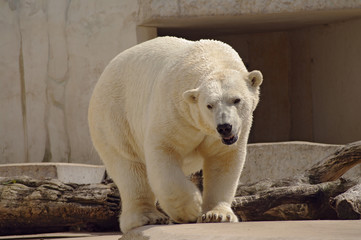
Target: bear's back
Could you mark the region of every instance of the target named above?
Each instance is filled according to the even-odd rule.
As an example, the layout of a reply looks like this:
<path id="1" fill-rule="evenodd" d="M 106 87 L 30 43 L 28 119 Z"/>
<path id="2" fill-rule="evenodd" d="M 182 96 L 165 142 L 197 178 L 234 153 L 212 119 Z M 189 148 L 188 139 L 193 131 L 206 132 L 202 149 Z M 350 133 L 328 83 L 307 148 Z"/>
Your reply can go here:
<path id="1" fill-rule="evenodd" d="M 244 67 L 243 63 L 236 52 L 228 45 L 218 41 L 211 40 L 189 41 L 184 39 L 173 37 L 159 37 L 133 47 L 124 51 L 114 58 L 108 65 L 102 74 L 95 88 L 92 98 L 93 109 L 97 108 L 102 114 L 101 118 L 111 115 L 115 118 L 125 118 L 136 136 L 137 141 L 141 141 L 147 125 L 153 116 L 162 115 L 165 119 L 182 101 L 182 93 L 187 90 L 192 89 L 197 87 L 205 76 L 218 69 L 221 70 L 225 68 L 240 68 Z"/>

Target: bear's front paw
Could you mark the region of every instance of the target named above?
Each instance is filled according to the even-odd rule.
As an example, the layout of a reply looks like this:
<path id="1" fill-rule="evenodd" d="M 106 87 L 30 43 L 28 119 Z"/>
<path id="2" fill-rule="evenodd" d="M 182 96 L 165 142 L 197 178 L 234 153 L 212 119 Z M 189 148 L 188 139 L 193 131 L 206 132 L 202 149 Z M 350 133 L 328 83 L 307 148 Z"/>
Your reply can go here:
<path id="1" fill-rule="evenodd" d="M 237 217 L 230 208 L 222 208 L 220 209 L 215 209 L 208 211 L 200 216 L 198 218 L 197 222 L 200 223 L 206 223 L 225 222 L 238 222 L 238 218 Z"/>

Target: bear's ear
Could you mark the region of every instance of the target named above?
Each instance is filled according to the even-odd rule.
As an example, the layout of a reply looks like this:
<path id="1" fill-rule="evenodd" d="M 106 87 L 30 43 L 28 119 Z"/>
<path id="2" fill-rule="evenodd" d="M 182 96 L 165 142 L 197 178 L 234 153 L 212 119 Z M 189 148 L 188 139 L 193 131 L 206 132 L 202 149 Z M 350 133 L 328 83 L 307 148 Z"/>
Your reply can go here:
<path id="1" fill-rule="evenodd" d="M 248 78 L 250 82 L 250 83 L 253 87 L 257 87 L 261 85 L 263 81 L 263 76 L 261 72 L 257 70 L 253 70 L 255 71 L 250 72 L 248 76 Z"/>
<path id="2" fill-rule="evenodd" d="M 189 103 L 197 103 L 199 94 L 199 90 L 197 89 L 193 89 L 185 91 L 182 95 L 185 101 Z"/>

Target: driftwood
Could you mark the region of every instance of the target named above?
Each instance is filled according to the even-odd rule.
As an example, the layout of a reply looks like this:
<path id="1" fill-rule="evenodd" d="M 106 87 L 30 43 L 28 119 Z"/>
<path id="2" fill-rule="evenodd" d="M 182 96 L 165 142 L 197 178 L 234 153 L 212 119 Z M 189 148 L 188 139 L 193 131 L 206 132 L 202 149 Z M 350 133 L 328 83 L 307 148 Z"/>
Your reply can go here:
<path id="1" fill-rule="evenodd" d="M 360 219 L 361 213 L 361 183 L 357 180 L 339 178 L 352 167 L 361 162 L 361 141 L 344 146 L 333 154 L 322 160 L 309 169 L 303 174 L 291 178 L 276 180 L 264 180 L 257 183 L 246 185 L 239 185 L 232 207 L 241 220 L 245 221 L 260 220 L 336 219 Z M 41 232 L 77 230 L 98 231 L 110 230 L 119 231 L 117 217 L 121 211 L 119 194 L 114 183 L 108 182 L 88 185 L 66 184 L 56 180 L 38 180 L 27 178 L 19 179 L 0 179 L 0 235 Z M 189 177 L 202 190 L 202 176 L 201 172 Z"/>
<path id="2" fill-rule="evenodd" d="M 307 171 L 306 174 L 309 178 L 309 182 L 314 184 L 319 183 L 335 180 L 339 178 L 344 174 L 350 169 L 361 162 L 361 141 L 351 143 L 341 148 L 337 151 L 324 159 L 320 161 Z"/>
<path id="3" fill-rule="evenodd" d="M 343 193 L 333 198 L 332 198 L 330 202 L 332 207 L 336 210 L 337 213 L 339 218 L 344 219 L 360 219 L 361 215 L 361 184 L 357 184 Z"/>
<path id="4" fill-rule="evenodd" d="M 119 213 L 120 200 L 118 190 L 114 184 L 95 184 L 87 185 L 65 184 L 57 180 L 39 180 L 27 178 L 19 179 L 2 179 L 0 182 L 0 235 L 18 234 L 59 231 L 75 231 L 84 230 L 89 231 L 112 230 L 119 230 L 117 220 Z"/>

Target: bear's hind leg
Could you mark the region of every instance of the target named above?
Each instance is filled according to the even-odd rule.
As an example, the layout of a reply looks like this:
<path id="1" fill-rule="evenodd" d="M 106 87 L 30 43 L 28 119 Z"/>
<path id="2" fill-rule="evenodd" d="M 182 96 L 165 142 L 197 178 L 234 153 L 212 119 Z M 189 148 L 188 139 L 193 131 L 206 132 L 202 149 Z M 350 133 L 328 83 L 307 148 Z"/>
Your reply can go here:
<path id="1" fill-rule="evenodd" d="M 168 224 L 168 217 L 156 209 L 154 195 L 149 186 L 146 173 L 146 168 L 144 163 L 126 160 L 118 160 L 113 164 L 107 166 L 107 170 L 120 191 L 122 206 L 122 211 L 119 219 L 121 231 L 125 233 L 134 228 L 150 224 Z"/>

